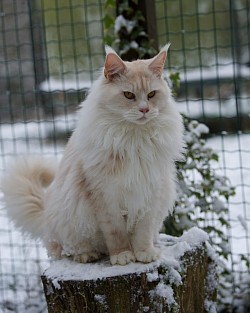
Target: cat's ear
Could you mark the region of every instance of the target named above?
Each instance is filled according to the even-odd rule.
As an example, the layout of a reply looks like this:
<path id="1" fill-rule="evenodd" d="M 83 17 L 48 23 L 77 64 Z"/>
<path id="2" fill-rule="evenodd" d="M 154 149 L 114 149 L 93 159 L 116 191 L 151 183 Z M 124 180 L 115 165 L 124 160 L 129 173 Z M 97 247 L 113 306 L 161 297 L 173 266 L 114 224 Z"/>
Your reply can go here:
<path id="1" fill-rule="evenodd" d="M 154 57 L 152 61 L 149 65 L 149 69 L 155 74 L 157 75 L 155 76 L 161 77 L 164 67 L 165 62 L 167 55 L 168 50 L 170 45 L 170 43 L 169 43 L 165 45 L 158 54 Z"/>
<path id="2" fill-rule="evenodd" d="M 107 79 L 112 80 L 116 77 L 120 75 L 125 71 L 126 67 L 125 63 L 122 60 L 116 53 L 113 49 L 107 46 L 105 48 L 107 54 L 106 57 L 104 68 L 104 75 Z"/>

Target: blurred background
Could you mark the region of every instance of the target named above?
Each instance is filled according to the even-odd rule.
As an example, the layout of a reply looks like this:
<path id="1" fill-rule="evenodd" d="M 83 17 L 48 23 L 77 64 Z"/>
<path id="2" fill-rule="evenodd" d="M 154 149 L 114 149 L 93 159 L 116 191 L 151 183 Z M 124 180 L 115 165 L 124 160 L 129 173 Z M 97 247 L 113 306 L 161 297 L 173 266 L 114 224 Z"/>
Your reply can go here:
<path id="1" fill-rule="evenodd" d="M 223 303 L 218 310 L 222 312 L 248 312 L 250 300 L 249 289 L 244 292 L 238 286 L 250 286 L 249 262 L 250 252 L 250 200 L 250 23 L 250 0 L 157 0 L 153 1 L 93 0 L 0 0 L 0 177 L 4 172 L 5 166 L 14 156 L 28 153 L 37 154 L 60 159 L 66 142 L 74 127 L 79 103 L 84 100 L 94 80 L 100 75 L 105 57 L 104 45 L 108 44 L 113 46 L 123 58 L 128 60 L 153 56 L 166 42 L 172 42 L 166 64 L 166 79 L 173 88 L 178 108 L 191 120 L 196 120 L 207 125 L 210 131 L 206 144 L 219 154 L 219 163 L 214 164 L 215 170 L 228 177 L 235 189 L 235 196 L 225 201 L 228 208 L 226 219 L 229 223 L 226 233 L 230 255 L 227 259 L 228 269 L 232 275 L 225 283 L 225 293 Z M 7 219 L 2 202 L 0 205 L 0 312 L 36 313 L 47 312 L 39 276 L 49 263 L 45 252 L 39 242 L 31 241 L 19 233 Z"/>

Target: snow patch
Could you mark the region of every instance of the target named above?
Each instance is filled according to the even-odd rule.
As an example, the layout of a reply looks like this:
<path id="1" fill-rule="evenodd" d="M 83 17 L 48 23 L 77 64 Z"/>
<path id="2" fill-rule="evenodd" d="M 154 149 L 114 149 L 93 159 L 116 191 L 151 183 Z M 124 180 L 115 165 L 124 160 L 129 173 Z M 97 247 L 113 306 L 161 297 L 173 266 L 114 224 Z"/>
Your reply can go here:
<path id="1" fill-rule="evenodd" d="M 206 312 L 209 313 L 217 313 L 216 304 L 215 302 L 207 300 L 205 300 L 205 304 L 204 304 Z"/>
<path id="2" fill-rule="evenodd" d="M 120 29 L 124 27 L 127 31 L 129 35 L 135 26 L 136 24 L 136 21 L 134 21 L 128 20 L 123 17 L 123 15 L 120 15 L 116 18 L 115 22 L 114 31 L 116 35 L 120 30 Z"/>
<path id="3" fill-rule="evenodd" d="M 200 244 L 209 240 L 209 237 L 207 233 L 197 227 L 193 227 L 191 230 L 187 231 L 184 232 L 184 233 L 179 239 L 180 242 L 184 242 L 191 246 L 189 247 L 196 247 L 200 245 Z"/>
<path id="4" fill-rule="evenodd" d="M 92 84 L 93 83 L 89 80 L 75 80 L 74 78 L 70 79 L 66 79 L 62 80 L 51 77 L 50 78 L 42 82 L 39 86 L 39 90 L 41 91 L 48 92 L 53 92 L 57 91 L 59 92 L 72 90 L 83 90 L 91 88 Z"/>
<path id="5" fill-rule="evenodd" d="M 147 273 L 147 281 L 150 282 L 157 281 L 159 279 L 159 275 L 157 271 L 153 271 L 155 272 L 149 273 L 151 272 Z"/>
<path id="6" fill-rule="evenodd" d="M 52 282 L 53 286 L 57 289 L 61 289 L 61 287 L 58 281 L 56 280 L 58 279 L 53 279 Z"/>
<path id="7" fill-rule="evenodd" d="M 156 287 L 151 293 L 151 295 L 154 299 L 155 296 L 157 296 L 161 297 L 165 299 L 169 307 L 171 307 L 174 305 L 176 305 L 176 302 L 174 298 L 174 292 L 171 286 L 167 285 L 163 284 L 165 283 L 160 282 Z"/>
<path id="8" fill-rule="evenodd" d="M 105 305 L 106 303 L 106 297 L 107 296 L 103 295 L 96 294 L 94 297 L 95 301 L 99 302 L 101 304 Z"/>

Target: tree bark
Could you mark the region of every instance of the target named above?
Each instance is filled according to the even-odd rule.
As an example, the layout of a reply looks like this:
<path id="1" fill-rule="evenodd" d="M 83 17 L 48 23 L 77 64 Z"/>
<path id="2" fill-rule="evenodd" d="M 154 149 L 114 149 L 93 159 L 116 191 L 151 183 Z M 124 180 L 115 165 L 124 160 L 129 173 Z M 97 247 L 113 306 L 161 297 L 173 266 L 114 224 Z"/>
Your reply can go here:
<path id="1" fill-rule="evenodd" d="M 171 266 L 165 262 L 159 262 L 154 266 L 149 266 L 147 270 L 130 274 L 111 277 L 104 277 L 99 279 L 79 280 L 65 280 L 52 278 L 44 274 L 42 278 L 49 313 L 105 313 L 103 312 L 114 313 L 153 312 L 157 313 L 168 312 L 192 313 L 196 312 L 201 313 L 209 311 L 209 307 L 216 301 L 216 267 L 214 262 L 208 256 L 206 251 L 205 244 L 185 253 L 180 259 L 180 266 L 178 270 Z"/>

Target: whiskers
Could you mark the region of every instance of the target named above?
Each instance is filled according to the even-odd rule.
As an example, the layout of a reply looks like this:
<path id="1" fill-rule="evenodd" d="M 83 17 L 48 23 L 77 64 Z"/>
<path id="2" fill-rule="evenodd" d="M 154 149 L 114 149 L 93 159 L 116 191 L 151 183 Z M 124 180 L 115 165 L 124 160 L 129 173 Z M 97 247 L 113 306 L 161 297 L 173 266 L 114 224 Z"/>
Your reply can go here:
<path id="1" fill-rule="evenodd" d="M 133 108 L 123 113 L 123 116 L 124 120 L 135 123 L 140 124 L 144 124 L 151 120 L 155 118 L 159 115 L 159 111 L 158 108 L 152 108 L 146 113 L 144 113 L 140 112 L 137 108 Z"/>

